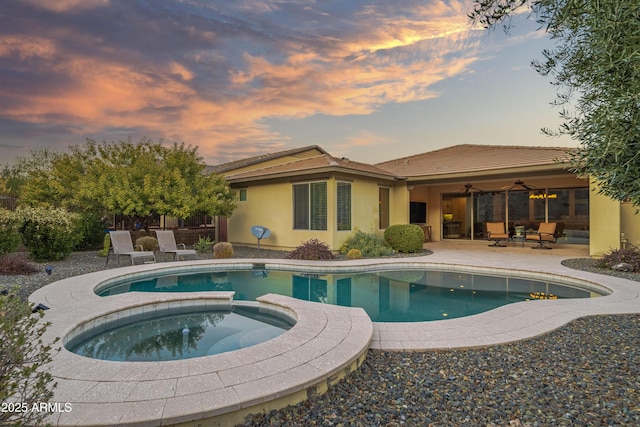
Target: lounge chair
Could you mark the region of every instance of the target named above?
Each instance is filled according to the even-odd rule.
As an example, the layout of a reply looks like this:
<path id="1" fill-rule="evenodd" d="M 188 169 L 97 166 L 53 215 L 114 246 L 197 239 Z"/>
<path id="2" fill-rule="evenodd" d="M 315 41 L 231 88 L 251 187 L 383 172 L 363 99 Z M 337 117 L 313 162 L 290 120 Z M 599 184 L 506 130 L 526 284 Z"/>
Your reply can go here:
<path id="1" fill-rule="evenodd" d="M 110 231 L 111 247 L 107 255 L 106 265 L 108 264 L 110 252 L 116 255 L 117 263 L 119 266 L 119 260 L 120 256 L 129 256 L 131 260 L 132 265 L 135 265 L 135 259 L 139 258 L 153 260 L 150 262 L 155 262 L 156 260 L 154 252 L 150 251 L 144 251 L 141 245 L 137 245 L 140 247 L 140 251 L 135 251 L 129 231 Z"/>
<path id="2" fill-rule="evenodd" d="M 504 247 L 506 246 L 499 243 L 502 241 L 507 241 L 509 238 L 509 234 L 505 230 L 505 224 L 502 222 L 486 222 L 488 240 L 494 240 L 494 244 L 488 246 L 500 247 Z"/>
<path id="3" fill-rule="evenodd" d="M 527 241 L 534 241 L 538 244 L 531 248 L 535 249 L 551 249 L 550 247 L 545 245 L 545 243 L 556 243 L 557 239 L 556 231 L 557 223 L 544 223 L 544 222 L 540 224 L 536 234 L 526 234 L 525 239 Z"/>
<path id="4" fill-rule="evenodd" d="M 191 249 L 186 249 L 186 245 L 182 243 L 176 244 L 174 233 L 170 230 L 157 230 L 156 234 L 158 241 L 160 251 L 163 255 L 166 253 L 173 254 L 173 260 L 179 260 L 181 257 L 185 258 L 190 257 L 197 258 L 197 254 L 195 250 Z M 177 248 L 181 246 L 181 249 Z"/>

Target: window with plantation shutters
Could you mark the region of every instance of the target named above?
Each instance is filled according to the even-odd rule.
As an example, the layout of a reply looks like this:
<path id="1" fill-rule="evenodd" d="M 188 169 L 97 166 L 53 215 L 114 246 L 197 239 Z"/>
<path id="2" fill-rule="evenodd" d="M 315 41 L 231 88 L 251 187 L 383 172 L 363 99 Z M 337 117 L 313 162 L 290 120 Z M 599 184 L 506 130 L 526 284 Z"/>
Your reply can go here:
<path id="1" fill-rule="evenodd" d="M 389 227 L 390 211 L 390 189 L 387 187 L 379 187 L 379 229 L 385 229 Z"/>
<path id="2" fill-rule="evenodd" d="M 317 182 L 309 184 L 310 188 L 310 230 L 327 230 L 327 182 Z"/>
<path id="3" fill-rule="evenodd" d="M 337 230 L 351 230 L 351 184 L 347 182 L 337 182 L 337 208 L 336 215 Z"/>
<path id="4" fill-rule="evenodd" d="M 293 186 L 293 196 L 294 218 L 294 229 L 309 229 L 309 184 L 297 184 Z"/>
<path id="5" fill-rule="evenodd" d="M 327 182 L 312 182 L 314 183 L 293 184 L 293 199 L 294 229 L 307 230 L 327 230 Z"/>

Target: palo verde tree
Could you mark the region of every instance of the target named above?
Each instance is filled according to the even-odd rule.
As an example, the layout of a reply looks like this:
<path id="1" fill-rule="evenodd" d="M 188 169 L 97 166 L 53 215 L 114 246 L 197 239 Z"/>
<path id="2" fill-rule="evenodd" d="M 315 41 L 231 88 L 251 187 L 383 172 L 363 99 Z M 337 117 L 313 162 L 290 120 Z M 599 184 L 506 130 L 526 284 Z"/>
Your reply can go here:
<path id="1" fill-rule="evenodd" d="M 598 182 L 602 194 L 618 200 L 629 198 L 635 207 L 640 207 L 640 71 L 640 3 L 636 0 L 474 0 L 474 8 L 469 17 L 489 29 L 503 23 L 508 28 L 511 17 L 521 9 L 530 9 L 540 26 L 556 42 L 555 49 L 543 51 L 544 60 L 532 62 L 534 67 L 540 75 L 552 77 L 558 91 L 554 104 L 562 106 L 560 114 L 563 122 L 557 130 L 543 129 L 550 135 L 566 134 L 578 142 L 578 151 L 572 156 L 570 169 L 574 172 L 588 175 Z"/>
<path id="2" fill-rule="evenodd" d="M 221 176 L 206 173 L 206 166 L 197 152 L 197 148 L 175 143 L 169 147 L 144 138 L 137 143 L 128 141 L 98 143 L 89 139 L 84 145 L 71 147 L 68 152 L 54 154 L 49 167 L 32 169 L 20 191 L 21 200 L 31 204 L 47 204 L 65 207 L 72 211 L 90 208 L 106 210 L 113 213 L 125 215 L 146 225 L 146 219 L 152 214 L 161 214 L 182 218 L 198 213 L 205 213 L 210 215 L 229 216 L 236 207 L 236 196 Z"/>

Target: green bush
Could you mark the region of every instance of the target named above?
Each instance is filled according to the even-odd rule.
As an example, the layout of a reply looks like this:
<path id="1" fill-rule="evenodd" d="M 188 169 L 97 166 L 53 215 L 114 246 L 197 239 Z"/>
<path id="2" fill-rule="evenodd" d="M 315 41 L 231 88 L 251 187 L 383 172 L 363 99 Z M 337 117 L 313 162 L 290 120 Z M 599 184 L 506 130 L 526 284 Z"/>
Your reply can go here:
<path id="1" fill-rule="evenodd" d="M 43 336 L 51 323 L 40 321 L 43 316 L 42 310 L 32 315 L 32 305 L 26 300 L 18 296 L 20 289 L 16 287 L 5 294 L 0 294 L 0 335 L 2 343 L 0 357 L 0 402 L 15 402 L 29 409 L 34 405 L 40 405 L 49 401 L 53 396 L 53 390 L 56 384 L 47 366 L 51 362 L 54 352 L 58 350 L 53 348 L 58 339 L 54 340 L 53 344 L 44 344 Z M 44 425 L 45 418 L 49 415 L 46 411 L 33 411 L 29 410 L 9 411 L 3 410 L 0 414 L 0 425 L 13 425 L 17 426 L 26 425 Z"/>
<path id="2" fill-rule="evenodd" d="M 79 216 L 62 208 L 53 208 L 20 206 L 16 211 L 18 218 L 18 228 L 24 244 L 30 252 L 32 258 L 37 261 L 51 261 L 64 259 L 71 253 L 81 237 L 77 231 L 76 226 Z"/>
<path id="3" fill-rule="evenodd" d="M 227 242 L 219 242 L 213 246 L 213 254 L 214 258 L 231 258 L 233 255 L 233 248 L 231 243 Z"/>
<path id="4" fill-rule="evenodd" d="M 328 246 L 328 245 L 315 238 L 303 243 L 287 255 L 287 258 L 291 259 L 310 260 L 324 260 L 336 258 Z"/>
<path id="5" fill-rule="evenodd" d="M 13 252 L 16 250 L 20 242 L 20 238 L 18 232 L 18 217 L 14 212 L 4 209 L 0 209 L 0 257 Z"/>
<path id="6" fill-rule="evenodd" d="M 424 239 L 424 233 L 418 225 L 412 224 L 396 224 L 387 228 L 384 233 L 384 239 L 396 252 L 413 253 L 419 252 L 422 250 Z"/>
<path id="7" fill-rule="evenodd" d="M 362 258 L 362 254 L 360 250 L 358 249 L 353 248 L 348 251 L 347 255 L 346 255 L 348 259 L 360 259 Z"/>
<path id="8" fill-rule="evenodd" d="M 374 232 L 366 233 L 356 229 L 354 233 L 342 246 L 340 250 L 340 254 L 347 254 L 352 249 L 359 249 L 363 257 L 370 257 L 388 256 L 393 254 L 393 249 L 385 242 L 383 237 Z"/>
<path id="9" fill-rule="evenodd" d="M 155 237 L 149 236 L 144 236 L 136 239 L 135 244 L 135 246 L 142 246 L 142 247 L 144 251 L 155 251 L 158 247 L 159 246 L 158 241 Z"/>
<path id="10" fill-rule="evenodd" d="M 101 243 L 103 243 L 106 225 L 104 220 L 96 211 L 86 211 L 79 214 L 79 218 L 76 225 L 76 229 L 80 236 L 80 240 L 74 249 L 82 251 L 98 248 Z"/>

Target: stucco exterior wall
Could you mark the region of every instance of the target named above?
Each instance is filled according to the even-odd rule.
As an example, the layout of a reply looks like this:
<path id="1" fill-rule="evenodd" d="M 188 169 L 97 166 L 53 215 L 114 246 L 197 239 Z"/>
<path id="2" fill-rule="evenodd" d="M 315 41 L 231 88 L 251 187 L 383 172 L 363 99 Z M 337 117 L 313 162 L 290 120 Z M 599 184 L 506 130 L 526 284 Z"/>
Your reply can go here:
<path id="1" fill-rule="evenodd" d="M 374 179 L 343 177 L 339 176 L 327 179 L 327 230 L 293 230 L 293 202 L 291 182 L 256 184 L 244 187 L 247 193 L 247 200 L 238 202 L 237 208 L 228 221 L 228 240 L 234 244 L 257 246 L 257 239 L 249 232 L 252 225 L 260 225 L 271 229 L 271 237 L 261 240 L 261 247 L 279 249 L 291 249 L 312 238 L 316 238 L 328 244 L 332 250 L 337 251 L 348 238 L 353 234 L 356 227 L 364 232 L 379 231 L 379 187 L 382 185 L 390 187 L 390 224 L 406 223 L 408 219 L 408 192 L 404 184 L 391 185 Z M 352 230 L 337 230 L 336 216 L 337 192 L 337 185 L 339 181 L 351 183 L 351 212 Z"/>
<path id="2" fill-rule="evenodd" d="M 606 196 L 597 193 L 597 185 L 591 182 L 590 207 L 590 256 L 601 256 L 613 249 L 618 249 L 620 245 L 621 221 L 621 215 L 620 202 L 613 200 Z"/>
<path id="3" fill-rule="evenodd" d="M 624 235 L 627 242 L 637 247 L 640 247 L 640 215 L 636 213 L 636 208 L 630 203 L 621 203 L 621 231 Z"/>

